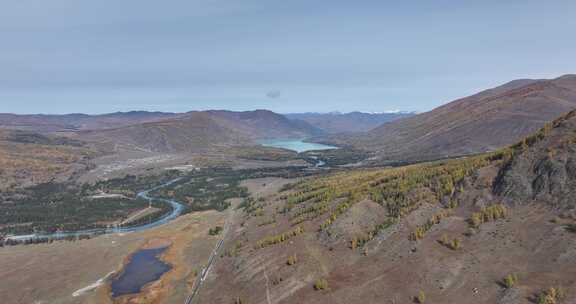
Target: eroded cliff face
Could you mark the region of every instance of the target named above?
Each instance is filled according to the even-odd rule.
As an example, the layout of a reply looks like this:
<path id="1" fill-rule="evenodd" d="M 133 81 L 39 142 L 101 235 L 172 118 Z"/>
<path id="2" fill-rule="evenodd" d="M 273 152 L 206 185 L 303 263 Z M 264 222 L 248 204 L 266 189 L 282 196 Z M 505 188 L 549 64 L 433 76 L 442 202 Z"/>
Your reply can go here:
<path id="1" fill-rule="evenodd" d="M 534 201 L 544 202 L 555 207 L 566 208 L 574 208 L 576 204 L 573 198 L 576 193 L 576 112 L 571 112 L 558 119 L 536 134 L 516 145 L 516 149 L 520 152 L 514 154 L 508 163 L 503 166 L 493 184 L 494 193 L 503 197 L 513 204 L 524 204 Z"/>

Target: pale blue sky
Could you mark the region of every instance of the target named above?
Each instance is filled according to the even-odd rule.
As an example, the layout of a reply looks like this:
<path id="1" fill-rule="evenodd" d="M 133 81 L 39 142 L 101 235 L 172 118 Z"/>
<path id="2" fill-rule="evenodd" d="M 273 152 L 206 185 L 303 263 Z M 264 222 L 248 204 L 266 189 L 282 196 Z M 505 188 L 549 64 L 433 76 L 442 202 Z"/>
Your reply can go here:
<path id="1" fill-rule="evenodd" d="M 244 110 L 264 108 L 280 112 L 329 111 L 348 111 L 427 110 L 457 98 L 518 78 L 548 78 L 576 72 L 576 14 L 576 1 L 461 1 L 386 1 L 234 0 L 223 1 L 171 0 L 106 0 L 90 1 L 68 0 L 0 0 L 0 112 L 33 113 L 65 113 L 76 112 L 97 113 L 134 110 L 184 111 L 200 109 L 221 109 Z M 270 91 L 281 91 L 277 98 L 268 97 Z"/>

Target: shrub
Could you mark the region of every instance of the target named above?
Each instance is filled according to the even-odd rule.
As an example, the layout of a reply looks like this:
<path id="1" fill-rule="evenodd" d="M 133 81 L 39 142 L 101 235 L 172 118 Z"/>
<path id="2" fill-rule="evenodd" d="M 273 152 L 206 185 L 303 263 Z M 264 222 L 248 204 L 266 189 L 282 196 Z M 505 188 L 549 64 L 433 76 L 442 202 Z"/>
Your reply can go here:
<path id="1" fill-rule="evenodd" d="M 317 290 L 324 290 L 328 288 L 328 283 L 326 279 L 317 279 L 314 285 L 314 289 Z"/>
<path id="2" fill-rule="evenodd" d="M 453 250 L 457 250 L 461 248 L 461 242 L 460 240 L 456 238 L 457 239 L 452 240 L 452 242 L 450 244 L 450 248 Z"/>
<path id="3" fill-rule="evenodd" d="M 445 234 L 443 234 L 441 238 L 438 242 L 444 246 L 448 248 L 453 250 L 457 250 L 461 248 L 461 241 L 457 238 L 450 240 L 448 236 Z"/>
<path id="4" fill-rule="evenodd" d="M 511 288 L 515 286 L 518 282 L 518 276 L 515 274 L 509 274 L 503 279 L 503 283 L 506 288 Z"/>
<path id="5" fill-rule="evenodd" d="M 454 211 L 451 209 L 445 209 L 440 211 L 435 214 L 430 218 L 422 225 L 417 226 L 417 228 L 411 234 L 409 238 L 410 240 L 417 241 L 424 238 L 424 235 L 435 225 L 440 223 L 443 219 L 452 215 Z"/>
<path id="6" fill-rule="evenodd" d="M 480 212 L 474 212 L 469 220 L 470 224 L 475 228 L 478 228 L 481 224 L 492 221 L 507 217 L 508 211 L 505 205 L 501 204 L 497 204 L 482 208 Z"/>
<path id="7" fill-rule="evenodd" d="M 451 243 L 450 242 L 448 236 L 445 234 L 444 233 L 439 241 L 442 245 L 447 246 Z"/>
<path id="8" fill-rule="evenodd" d="M 225 255 L 228 257 L 233 257 L 237 256 L 243 245 L 241 241 L 238 240 L 233 247 L 228 249 L 225 251 Z"/>
<path id="9" fill-rule="evenodd" d="M 209 231 L 209 235 L 213 236 L 218 235 L 222 232 L 223 228 L 221 226 L 217 226 L 213 228 L 210 228 Z"/>
<path id="10" fill-rule="evenodd" d="M 264 248 L 273 245 L 277 244 L 282 243 L 293 237 L 297 236 L 305 232 L 302 226 L 298 226 L 298 227 L 290 231 L 280 234 L 272 236 L 268 236 L 262 239 L 257 242 L 254 248 L 257 249 Z"/>
<path id="11" fill-rule="evenodd" d="M 287 260 L 287 265 L 291 266 L 296 264 L 297 262 L 297 257 L 294 253 L 294 255 L 289 256 Z"/>
<path id="12" fill-rule="evenodd" d="M 357 248 L 358 245 L 358 241 L 357 238 L 353 238 L 351 241 L 350 247 L 353 251 L 354 250 Z"/>
<path id="13" fill-rule="evenodd" d="M 555 304 L 559 303 L 559 301 L 563 299 L 565 295 L 563 289 L 560 287 L 551 287 L 539 294 L 537 303 L 540 304 Z"/>
<path id="14" fill-rule="evenodd" d="M 234 304 L 245 304 L 248 302 L 244 301 L 241 297 L 236 297 L 234 301 Z"/>
<path id="15" fill-rule="evenodd" d="M 420 290 L 417 297 L 417 302 L 420 304 L 424 304 L 426 300 L 426 297 L 424 291 Z"/>

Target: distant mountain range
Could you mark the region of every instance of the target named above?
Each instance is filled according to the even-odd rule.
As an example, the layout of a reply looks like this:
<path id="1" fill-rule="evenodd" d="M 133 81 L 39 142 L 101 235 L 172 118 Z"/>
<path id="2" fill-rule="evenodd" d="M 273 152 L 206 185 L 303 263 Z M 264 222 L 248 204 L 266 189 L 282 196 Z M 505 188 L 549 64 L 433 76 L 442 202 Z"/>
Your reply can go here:
<path id="1" fill-rule="evenodd" d="M 76 114 L 54 115 L 35 114 L 27 115 L 22 115 L 6 113 L 0 113 L 0 128 L 25 130 L 39 132 L 58 132 L 88 130 L 103 129 L 114 128 L 129 125 L 148 122 L 177 117 L 183 114 L 158 112 L 136 111 L 130 112 L 120 112 L 98 115 Z"/>
<path id="2" fill-rule="evenodd" d="M 271 138 L 304 138 L 321 134 L 321 131 L 305 122 L 290 120 L 283 116 L 266 110 L 261 110 L 241 112 L 223 111 L 196 111 L 178 115 L 171 118 L 108 129 L 87 130 L 77 132 L 75 138 L 94 143 L 107 144 L 115 150 L 122 149 L 164 153 L 203 152 L 226 149 L 227 147 L 256 145 L 255 140 Z"/>
<path id="3" fill-rule="evenodd" d="M 416 161 L 463 155 L 488 151 L 510 144 L 539 129 L 547 122 L 563 113 L 576 108 L 576 75 L 566 75 L 552 80 L 541 79 L 537 80 L 527 79 L 515 80 L 498 87 L 448 103 L 431 111 L 384 124 L 364 134 L 348 135 L 336 135 L 328 137 L 327 142 L 354 147 L 374 152 L 379 162 Z"/>
<path id="4" fill-rule="evenodd" d="M 317 128 L 321 129 L 323 132 L 332 134 L 339 133 L 350 133 L 365 132 L 375 128 L 385 123 L 390 122 L 395 120 L 412 116 L 416 114 L 415 112 L 408 112 L 396 111 L 377 113 L 367 113 L 355 111 L 356 112 L 344 113 L 337 112 L 323 113 L 301 113 L 285 114 L 285 116 L 291 119 L 304 121 Z"/>
<path id="5" fill-rule="evenodd" d="M 363 132 L 395 119 L 412 116 L 413 113 L 404 112 L 386 113 L 367 113 L 355 112 L 343 114 L 335 112 L 329 113 L 308 113 L 281 115 L 265 110 L 239 112 L 219 110 L 179 113 L 151 112 L 142 111 L 120 112 L 98 115 L 77 114 L 57 115 L 30 115 L 0 114 L 0 129 L 7 129 L 50 134 L 58 133 L 67 134 L 75 139 L 99 144 L 100 149 L 112 150 L 125 149 L 152 152 L 170 153 L 175 152 L 203 152 L 224 147 L 254 145 L 256 140 L 275 138 L 307 138 L 336 133 Z M 28 133 L 24 133 L 29 137 L 35 137 Z"/>
<path id="6" fill-rule="evenodd" d="M 419 114 L 410 112 L 368 113 L 355 112 L 347 113 L 297 113 L 282 115 L 265 110 L 238 112 L 220 110 L 173 113 L 134 111 L 97 115 L 74 114 L 64 115 L 28 115 L 0 114 L 0 128 L 23 130 L 42 133 L 61 133 L 79 141 L 86 141 L 109 151 L 124 149 L 160 153 L 207 152 L 234 146 L 255 146 L 258 139 L 277 138 L 312 138 L 319 141 L 371 152 L 376 163 L 410 162 L 473 154 L 492 150 L 512 143 L 536 130 L 555 117 L 576 107 L 576 75 L 566 75 L 555 79 L 521 79 L 454 101 L 428 112 Z"/>
<path id="7" fill-rule="evenodd" d="M 187 116 L 195 112 L 180 113 L 132 111 L 130 112 L 120 112 L 98 115 L 76 114 L 52 115 L 39 114 L 23 115 L 4 113 L 0 113 L 0 128 L 7 129 L 14 129 L 41 132 L 73 132 L 80 131 L 110 129 L 139 124 L 179 118 Z M 414 112 L 390 111 L 392 112 L 372 113 L 357 112 L 343 113 L 338 112 L 322 113 L 295 113 L 282 115 L 291 120 L 293 124 L 299 124 L 304 128 L 308 128 L 310 132 L 316 135 L 323 133 L 338 133 L 365 132 L 387 122 L 414 115 Z M 248 116 L 250 112 L 238 112 L 213 110 L 208 112 L 235 120 Z"/>

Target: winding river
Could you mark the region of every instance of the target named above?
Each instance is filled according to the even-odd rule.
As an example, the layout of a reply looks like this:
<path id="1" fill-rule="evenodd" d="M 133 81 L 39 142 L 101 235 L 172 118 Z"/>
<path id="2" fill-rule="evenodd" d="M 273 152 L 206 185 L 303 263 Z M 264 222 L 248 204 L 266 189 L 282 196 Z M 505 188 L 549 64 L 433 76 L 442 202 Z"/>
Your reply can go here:
<path id="1" fill-rule="evenodd" d="M 107 228 L 99 228 L 75 231 L 71 232 L 60 232 L 44 234 L 43 233 L 35 234 L 8 236 L 7 239 L 19 241 L 24 241 L 32 239 L 47 239 L 51 238 L 56 239 L 61 239 L 69 237 L 77 237 L 89 235 L 95 235 L 121 233 L 137 232 L 149 229 L 168 223 L 178 217 L 184 211 L 184 205 L 174 200 L 150 197 L 149 193 L 153 191 L 170 185 L 182 179 L 181 178 L 177 178 L 161 185 L 139 192 L 137 196 L 144 199 L 162 201 L 171 205 L 172 211 L 153 222 L 139 226 Z"/>
<path id="2" fill-rule="evenodd" d="M 138 226 L 106 228 L 99 228 L 76 231 L 49 233 L 43 233 L 9 236 L 5 239 L 20 241 L 24 241 L 34 239 L 61 239 L 69 237 L 91 236 L 95 235 L 121 233 L 126 233 L 142 231 L 168 223 L 178 217 L 184 211 L 184 205 L 174 200 L 150 197 L 149 193 L 153 191 L 170 185 L 182 179 L 178 178 L 161 185 L 137 193 L 137 196 L 144 199 L 162 201 L 171 205 L 172 211 L 153 222 Z M 296 151 L 298 153 L 315 150 L 323 150 L 338 149 L 338 147 L 314 143 L 309 143 L 299 139 L 275 139 L 271 140 L 265 140 L 258 142 L 264 146 L 280 148 Z M 325 164 L 322 160 L 317 160 L 315 167 L 319 167 Z"/>

